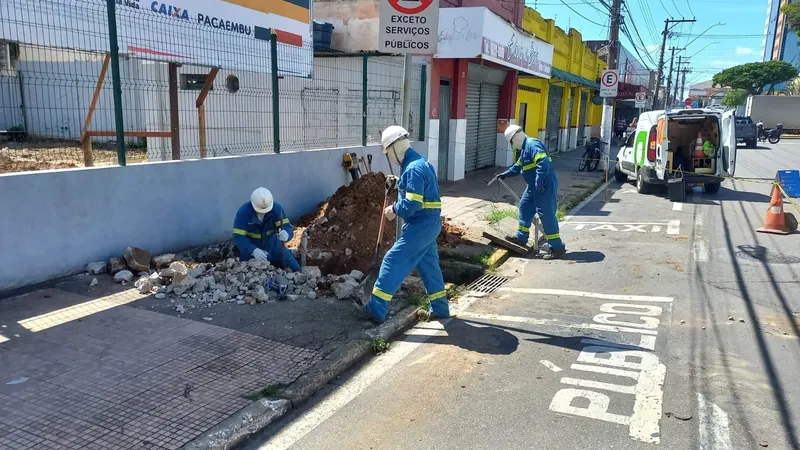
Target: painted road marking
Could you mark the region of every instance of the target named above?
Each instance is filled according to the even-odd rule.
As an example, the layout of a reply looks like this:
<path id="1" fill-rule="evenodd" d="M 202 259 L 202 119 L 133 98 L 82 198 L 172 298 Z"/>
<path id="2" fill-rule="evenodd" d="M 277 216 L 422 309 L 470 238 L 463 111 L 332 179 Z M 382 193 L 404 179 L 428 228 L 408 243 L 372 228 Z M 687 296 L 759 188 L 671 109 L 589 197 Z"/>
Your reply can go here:
<path id="1" fill-rule="evenodd" d="M 672 208 L 673 211 L 682 211 L 683 207 L 683 203 L 681 202 L 674 202 Z"/>
<path id="2" fill-rule="evenodd" d="M 301 416 L 288 424 L 267 442 L 259 446 L 259 450 L 288 449 L 366 390 L 373 383 L 429 339 L 433 336 L 444 332 L 444 327 L 452 319 L 445 319 L 440 321 L 419 323 L 405 333 L 406 336 L 418 336 L 411 340 L 401 340 L 393 341 L 389 351 L 371 360 L 350 379 Z M 477 300 L 477 297 L 468 296 L 459 298 L 459 302 L 456 308 L 450 310 L 454 314 L 460 314 Z"/>
<path id="3" fill-rule="evenodd" d="M 667 226 L 667 234 L 679 234 L 680 224 L 680 220 L 674 220 L 667 222 L 634 223 L 614 222 L 597 222 L 569 221 L 568 225 L 573 226 L 573 230 L 578 231 L 584 230 L 589 231 L 604 231 L 619 232 L 660 233 L 663 227 Z"/>
<path id="4" fill-rule="evenodd" d="M 600 314 L 595 315 L 591 324 L 584 324 L 585 328 L 611 331 L 635 333 L 640 334 L 641 346 L 637 347 L 630 344 L 611 340 L 583 339 L 576 364 L 570 366 L 576 377 L 563 376 L 561 383 L 570 386 L 561 389 L 555 393 L 549 407 L 551 411 L 629 426 L 629 436 L 634 440 L 655 444 L 660 444 L 660 421 L 662 413 L 663 387 L 666 375 L 666 367 L 653 352 L 663 308 L 652 304 L 641 304 L 616 302 L 600 305 Z M 608 412 L 612 399 L 606 392 L 611 392 L 634 396 L 634 407 L 629 415 Z M 636 380 L 635 386 L 624 380 L 617 384 L 581 378 L 577 376 L 587 377 L 595 373 Z M 573 405 L 574 399 L 582 399 L 577 404 L 582 406 Z"/>
<path id="5" fill-rule="evenodd" d="M 667 234 L 670 235 L 678 235 L 680 232 L 680 221 L 678 220 L 670 220 L 667 226 Z"/>
<path id="6" fill-rule="evenodd" d="M 612 294 L 578 291 L 555 289 L 521 288 L 502 287 L 498 291 L 506 292 L 528 294 L 567 296 L 598 298 L 596 299 L 642 302 L 654 302 L 669 303 L 673 302 L 673 297 L 634 295 L 628 295 Z"/>
<path id="7" fill-rule="evenodd" d="M 545 366 L 545 367 L 554 372 L 561 372 L 562 370 L 561 368 L 557 366 L 553 363 L 547 360 L 540 360 L 539 362 Z"/>
<path id="8" fill-rule="evenodd" d="M 700 450 L 730 450 L 733 448 L 731 443 L 728 416 L 720 407 L 709 401 L 701 394 L 697 392 L 699 420 L 699 446 Z"/>
<path id="9" fill-rule="evenodd" d="M 694 218 L 694 231 L 693 254 L 694 261 L 699 262 L 705 262 L 709 260 L 709 253 L 705 235 L 703 232 L 703 226 L 702 217 L 698 211 Z"/>

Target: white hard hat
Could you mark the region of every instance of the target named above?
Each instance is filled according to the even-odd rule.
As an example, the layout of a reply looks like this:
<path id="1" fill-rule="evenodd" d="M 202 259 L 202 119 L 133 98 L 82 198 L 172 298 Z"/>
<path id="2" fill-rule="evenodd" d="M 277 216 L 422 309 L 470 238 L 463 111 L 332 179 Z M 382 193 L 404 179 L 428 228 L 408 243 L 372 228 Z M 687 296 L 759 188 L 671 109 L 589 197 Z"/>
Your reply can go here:
<path id="1" fill-rule="evenodd" d="M 382 132 L 381 141 L 384 152 L 385 153 L 390 146 L 399 140 L 403 138 L 407 138 L 409 134 L 407 130 L 401 126 L 393 125 L 388 127 Z"/>
<path id="2" fill-rule="evenodd" d="M 252 192 L 251 197 L 251 203 L 253 207 L 256 212 L 261 214 L 265 214 L 269 212 L 273 209 L 273 196 L 269 190 L 263 187 L 259 187 Z"/>
<path id="3" fill-rule="evenodd" d="M 509 142 L 511 142 L 511 140 L 517 133 L 522 131 L 521 127 L 517 125 L 510 125 L 505 129 L 504 133 L 505 139 Z"/>

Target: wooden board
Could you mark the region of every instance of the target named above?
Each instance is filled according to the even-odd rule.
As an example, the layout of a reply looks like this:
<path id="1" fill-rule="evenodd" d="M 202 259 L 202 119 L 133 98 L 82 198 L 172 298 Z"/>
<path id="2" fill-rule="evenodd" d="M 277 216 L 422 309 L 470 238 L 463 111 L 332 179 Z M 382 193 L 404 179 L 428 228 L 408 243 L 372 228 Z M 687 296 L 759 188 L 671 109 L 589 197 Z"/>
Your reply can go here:
<path id="1" fill-rule="evenodd" d="M 518 225 L 517 219 L 505 218 L 496 224 L 486 228 L 483 232 L 483 236 L 487 238 L 493 243 L 523 256 L 528 255 L 533 248 L 532 246 L 521 246 L 506 239 L 506 236 L 513 236 L 516 232 Z M 531 230 L 531 234 L 534 235 L 533 230 Z"/>

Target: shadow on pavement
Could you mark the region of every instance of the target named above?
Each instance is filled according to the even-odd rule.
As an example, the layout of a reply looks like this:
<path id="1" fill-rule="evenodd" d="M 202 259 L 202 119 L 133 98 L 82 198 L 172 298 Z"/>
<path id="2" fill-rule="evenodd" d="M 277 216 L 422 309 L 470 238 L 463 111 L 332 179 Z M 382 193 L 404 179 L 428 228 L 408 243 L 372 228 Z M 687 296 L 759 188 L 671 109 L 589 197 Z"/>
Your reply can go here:
<path id="1" fill-rule="evenodd" d="M 510 355 L 518 349 L 519 341 L 517 337 L 502 328 L 506 327 L 460 319 L 455 317 L 444 324 L 446 335 L 437 335 L 427 338 L 423 336 L 405 335 L 400 336 L 397 340 L 411 342 L 418 342 L 424 339 L 427 344 L 450 345 L 466 350 L 488 355 Z M 474 323 L 482 326 L 474 326 L 469 323 Z"/>
<path id="2" fill-rule="evenodd" d="M 778 410 L 784 434 L 790 447 L 794 450 L 800 450 L 800 444 L 792 418 L 792 414 L 783 383 L 780 378 L 775 360 L 771 354 L 764 333 L 761 328 L 761 320 L 755 308 L 758 299 L 753 298 L 745 279 L 745 274 L 736 255 L 738 247 L 734 248 L 731 235 L 730 223 L 727 219 L 725 204 L 721 211 L 726 246 L 733 268 L 733 275 L 739 291 L 744 300 L 744 304 L 758 349 L 760 357 L 770 384 L 773 398 Z M 780 301 L 786 315 L 793 320 L 792 312 L 787 299 L 775 279 L 771 269 L 768 264 L 764 263 L 765 270 L 770 279 L 775 294 Z M 794 320 L 790 321 L 797 336 L 798 330 Z M 754 241 L 758 239 L 752 231 Z M 715 330 L 719 325 L 714 325 Z M 745 218 L 749 217 L 744 213 Z M 756 229 L 751 226 L 751 230 Z"/>
<path id="3" fill-rule="evenodd" d="M 723 186 L 717 194 L 715 194 L 715 198 L 720 201 L 734 201 L 741 202 L 764 203 L 768 204 L 770 202 L 771 198 L 767 195 L 755 192 L 743 191 L 734 190 Z"/>
<path id="4" fill-rule="evenodd" d="M 574 252 L 568 251 L 567 254 L 561 259 L 564 260 L 579 263 L 591 263 L 602 262 L 605 258 L 605 254 L 601 252 L 597 251 L 582 251 Z"/>

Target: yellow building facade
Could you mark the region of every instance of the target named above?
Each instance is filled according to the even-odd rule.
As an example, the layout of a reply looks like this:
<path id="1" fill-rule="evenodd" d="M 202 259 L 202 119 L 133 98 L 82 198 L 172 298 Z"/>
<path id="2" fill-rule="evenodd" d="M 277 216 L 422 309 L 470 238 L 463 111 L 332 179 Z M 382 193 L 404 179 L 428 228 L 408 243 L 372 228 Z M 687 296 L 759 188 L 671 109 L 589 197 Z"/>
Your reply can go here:
<path id="1" fill-rule="evenodd" d="M 582 36 L 576 29 L 570 29 L 568 33 L 556 26 L 553 19 L 546 19 L 533 9 L 526 6 L 523 18 L 523 29 L 554 46 L 554 53 L 551 79 L 519 76 L 518 84 L 516 118 L 517 122 L 529 136 L 538 136 L 545 144 L 551 152 L 572 149 L 582 145 L 593 135 L 598 134 L 602 113 L 602 105 L 595 105 L 592 100 L 596 93 L 598 78 L 607 65 L 583 43 Z"/>

